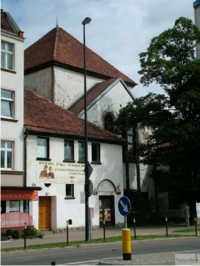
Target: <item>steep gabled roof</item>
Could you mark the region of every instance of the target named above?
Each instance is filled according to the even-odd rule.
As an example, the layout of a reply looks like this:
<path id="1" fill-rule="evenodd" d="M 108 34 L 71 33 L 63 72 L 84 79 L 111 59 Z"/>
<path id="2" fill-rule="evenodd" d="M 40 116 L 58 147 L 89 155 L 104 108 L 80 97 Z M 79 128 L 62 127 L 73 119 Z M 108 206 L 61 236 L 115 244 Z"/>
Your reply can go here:
<path id="1" fill-rule="evenodd" d="M 71 69 L 75 71 L 83 73 L 83 44 L 76 39 L 60 27 L 56 27 L 50 31 L 40 39 L 25 50 L 25 74 L 30 72 L 37 68 L 46 66 L 52 64 L 56 64 L 66 68 Z M 137 84 L 132 80 L 103 59 L 98 55 L 88 48 L 86 46 L 86 62 L 87 74 L 92 76 L 96 76 L 105 79 L 116 78 L 120 77 L 126 82 L 128 86 L 133 87 Z"/>
<path id="2" fill-rule="evenodd" d="M 1 9 L 1 30 L 5 32 L 14 34 L 22 38 L 23 38 L 23 33 L 18 26 L 12 17 L 9 12 L 6 12 Z"/>
<path id="3" fill-rule="evenodd" d="M 70 137 L 75 139 L 79 139 L 84 138 L 84 120 L 78 117 L 71 112 L 60 107 L 40 96 L 33 92 L 29 90 L 25 89 L 24 96 L 24 122 L 26 129 L 33 132 L 40 133 L 56 135 L 66 137 Z M 89 122 L 88 123 L 88 139 L 104 142 L 106 142 L 118 144 L 122 144 L 124 141 L 111 132 L 106 131 L 95 125 Z"/>
<path id="4" fill-rule="evenodd" d="M 123 83 L 126 88 L 125 88 L 132 98 L 134 98 L 130 91 L 126 86 L 121 78 L 114 78 L 95 84 L 87 93 L 87 98 L 86 96 L 87 102 L 87 109 L 89 109 L 94 103 L 95 102 L 108 92 L 116 83 L 121 82 Z M 82 96 L 78 101 L 71 106 L 68 110 L 76 114 L 76 115 L 80 115 L 81 111 L 82 113 L 84 109 L 84 96 Z"/>

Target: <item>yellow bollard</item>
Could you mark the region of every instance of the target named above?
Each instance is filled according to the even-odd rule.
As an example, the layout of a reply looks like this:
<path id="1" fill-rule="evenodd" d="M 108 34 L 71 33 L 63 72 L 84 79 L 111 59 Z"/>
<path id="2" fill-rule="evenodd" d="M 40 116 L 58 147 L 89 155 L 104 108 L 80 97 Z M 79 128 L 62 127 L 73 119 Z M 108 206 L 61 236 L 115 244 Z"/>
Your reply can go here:
<path id="1" fill-rule="evenodd" d="M 131 260 L 132 251 L 131 242 L 131 238 L 130 229 L 122 229 L 122 246 L 123 260 Z"/>

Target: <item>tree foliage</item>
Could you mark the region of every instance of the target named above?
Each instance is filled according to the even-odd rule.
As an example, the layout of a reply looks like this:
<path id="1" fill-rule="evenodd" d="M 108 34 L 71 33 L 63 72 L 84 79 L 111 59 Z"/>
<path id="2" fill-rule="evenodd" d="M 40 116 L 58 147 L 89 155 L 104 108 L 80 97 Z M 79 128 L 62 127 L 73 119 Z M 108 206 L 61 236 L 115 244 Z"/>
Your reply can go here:
<path id="1" fill-rule="evenodd" d="M 153 38 L 146 52 L 140 53 L 140 57 L 141 69 L 138 73 L 142 75 L 140 82 L 146 87 L 155 82 L 160 85 L 164 90 L 164 94 L 158 94 L 150 93 L 144 97 L 136 98 L 125 107 L 121 109 L 116 123 L 126 128 L 133 126 L 140 125 L 140 127 L 150 127 L 152 132 L 147 139 L 146 143 L 140 146 L 139 152 L 142 157 L 142 162 L 151 165 L 155 165 L 157 170 L 152 175 L 157 178 L 157 183 L 159 191 L 166 191 L 175 192 L 183 200 L 195 200 L 200 201 L 200 59 L 195 57 L 196 52 L 195 49 L 197 44 L 200 43 L 200 30 L 189 19 L 181 17 L 175 21 L 173 28 L 166 30 L 158 36 Z M 167 167 L 163 168 L 157 168 L 162 165 Z"/>

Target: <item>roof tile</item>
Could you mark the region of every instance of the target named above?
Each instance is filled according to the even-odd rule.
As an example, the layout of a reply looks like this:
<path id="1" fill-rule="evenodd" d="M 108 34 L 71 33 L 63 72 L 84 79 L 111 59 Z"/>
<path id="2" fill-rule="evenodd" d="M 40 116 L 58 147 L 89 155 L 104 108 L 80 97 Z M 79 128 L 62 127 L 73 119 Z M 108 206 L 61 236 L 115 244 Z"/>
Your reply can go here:
<path id="1" fill-rule="evenodd" d="M 25 126 L 28 130 L 36 132 L 40 132 L 54 134 L 62 135 L 65 137 L 70 136 L 76 138 L 83 138 L 85 133 L 84 128 L 84 120 L 78 117 L 73 113 L 60 107 L 31 91 L 25 88 L 24 97 L 24 113 L 25 117 L 24 120 Z M 122 144 L 123 140 L 112 133 L 104 130 L 97 126 L 89 122 L 88 123 L 88 139 L 95 139 L 103 142 L 107 142 L 119 144 Z"/>
<path id="2" fill-rule="evenodd" d="M 56 27 L 50 31 L 36 42 L 29 47 L 25 51 L 25 71 L 33 69 L 47 63 L 53 62 L 57 62 L 69 68 L 74 68 L 82 72 L 84 67 L 83 62 L 83 44 L 75 38 L 60 27 Z M 117 78 L 121 77 L 129 86 L 133 87 L 137 84 L 128 77 L 95 53 L 90 49 L 86 47 L 86 59 L 87 73 L 91 75 L 96 75 L 104 77 L 104 79 Z"/>

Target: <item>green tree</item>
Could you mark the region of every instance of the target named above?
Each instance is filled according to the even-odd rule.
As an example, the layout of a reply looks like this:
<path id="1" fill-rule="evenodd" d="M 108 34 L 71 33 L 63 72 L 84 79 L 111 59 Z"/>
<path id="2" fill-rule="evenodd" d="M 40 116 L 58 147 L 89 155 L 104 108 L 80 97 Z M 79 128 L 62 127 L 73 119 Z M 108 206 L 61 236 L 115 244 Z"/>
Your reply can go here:
<path id="1" fill-rule="evenodd" d="M 200 59 L 195 57 L 196 52 L 195 50 L 197 43 L 200 43 L 200 30 L 194 25 L 190 19 L 180 17 L 175 22 L 173 28 L 166 30 L 158 36 L 153 38 L 146 52 L 140 53 L 140 57 L 141 69 L 138 73 L 142 75 L 140 82 L 146 87 L 153 83 L 157 83 L 164 90 L 164 94 L 156 94 L 152 93 L 140 98 L 136 98 L 125 107 L 121 109 L 118 119 L 116 123 L 126 128 L 136 125 L 150 127 L 152 132 L 147 139 L 147 143 L 140 146 L 139 154 L 143 157 L 142 162 L 150 165 L 154 165 L 154 170 L 152 176 L 156 182 L 159 191 L 165 191 L 174 194 L 180 202 L 187 201 L 194 205 L 194 201 L 200 201 Z M 159 165 L 165 167 L 157 169 Z"/>

